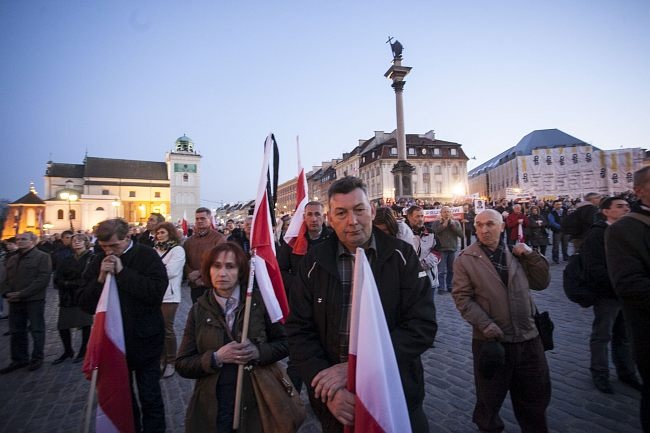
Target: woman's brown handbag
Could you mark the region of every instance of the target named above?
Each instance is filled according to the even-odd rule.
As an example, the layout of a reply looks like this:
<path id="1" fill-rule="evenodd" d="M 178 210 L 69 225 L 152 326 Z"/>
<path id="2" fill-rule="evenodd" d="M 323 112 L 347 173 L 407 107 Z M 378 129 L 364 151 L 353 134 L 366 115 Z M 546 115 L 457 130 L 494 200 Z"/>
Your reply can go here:
<path id="1" fill-rule="evenodd" d="M 250 376 L 256 399 L 264 433 L 294 433 L 299 429 L 306 417 L 306 412 L 299 395 L 286 373 L 285 369 L 277 363 L 264 366 L 253 366 L 250 372 Z"/>

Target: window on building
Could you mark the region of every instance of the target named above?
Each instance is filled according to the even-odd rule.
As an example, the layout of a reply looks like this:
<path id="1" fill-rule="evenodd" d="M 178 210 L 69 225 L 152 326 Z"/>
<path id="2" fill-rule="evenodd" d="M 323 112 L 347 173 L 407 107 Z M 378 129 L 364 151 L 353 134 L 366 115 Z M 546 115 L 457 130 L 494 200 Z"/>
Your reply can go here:
<path id="1" fill-rule="evenodd" d="M 136 197 L 136 192 L 134 191 L 129 191 L 129 197 Z"/>
<path id="2" fill-rule="evenodd" d="M 414 156 L 416 153 L 415 148 L 408 148 L 408 155 Z"/>
<path id="3" fill-rule="evenodd" d="M 70 215 L 70 219 L 72 220 L 76 219 L 76 211 L 73 209 L 71 209 L 69 215 Z"/>
<path id="4" fill-rule="evenodd" d="M 103 189 L 102 191 L 102 195 L 109 195 L 110 191 L 106 189 Z"/>
<path id="5" fill-rule="evenodd" d="M 159 192 L 155 192 L 154 195 L 155 198 L 159 198 L 161 197 L 161 193 Z"/>
<path id="6" fill-rule="evenodd" d="M 435 166 L 434 167 L 434 174 L 437 175 L 441 175 L 442 173 L 442 171 L 441 166 L 437 165 Z"/>
<path id="7" fill-rule="evenodd" d="M 395 156 L 393 155 L 397 155 L 397 149 L 396 147 L 392 147 L 390 150 L 390 155 Z"/>
<path id="8" fill-rule="evenodd" d="M 441 154 L 440 149 L 441 148 L 434 148 L 433 151 L 433 155 L 439 156 Z"/>
<path id="9" fill-rule="evenodd" d="M 64 218 L 64 211 L 62 210 L 58 210 L 57 213 L 57 219 L 59 220 L 63 220 Z"/>
<path id="10" fill-rule="evenodd" d="M 439 193 L 438 194 L 442 193 L 442 182 L 438 181 L 436 181 L 435 184 L 435 193 Z"/>
<path id="11" fill-rule="evenodd" d="M 454 165 L 453 167 L 452 165 L 452 175 L 456 176 L 457 174 L 458 176 L 459 172 L 458 166 Z"/>
<path id="12" fill-rule="evenodd" d="M 183 176 L 183 180 L 184 182 L 188 182 L 189 180 L 189 175 L 186 173 L 184 173 Z"/>
<path id="13" fill-rule="evenodd" d="M 457 156 L 457 149 L 453 148 L 449 150 L 451 151 L 450 152 L 451 156 Z"/>
<path id="14" fill-rule="evenodd" d="M 102 207 L 98 207 L 97 206 L 96 211 L 104 211 L 104 208 Z"/>

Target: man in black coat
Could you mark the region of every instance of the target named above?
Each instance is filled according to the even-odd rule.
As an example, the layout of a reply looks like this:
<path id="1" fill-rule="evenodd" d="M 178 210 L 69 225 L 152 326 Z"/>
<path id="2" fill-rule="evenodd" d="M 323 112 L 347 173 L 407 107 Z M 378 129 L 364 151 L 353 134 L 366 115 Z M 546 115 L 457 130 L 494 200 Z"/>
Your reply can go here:
<path id="1" fill-rule="evenodd" d="M 96 231 L 97 241 L 103 251 L 94 256 L 84 272 L 85 282 L 80 294 L 79 305 L 87 312 L 94 313 L 108 273 L 112 274 L 117 284 L 123 323 L 127 362 L 131 381 L 134 371 L 137 384 L 138 398 L 133 400 L 135 432 L 165 432 L 164 406 L 159 383 L 160 375 L 160 357 L 163 349 L 165 333 L 161 305 L 168 283 L 166 268 L 157 253 L 151 248 L 137 244 L 127 237 L 129 229 L 128 223 L 121 219 L 110 219 L 100 223 Z M 140 425 L 140 410 L 142 414 L 142 425 Z"/>
<path id="2" fill-rule="evenodd" d="M 323 432 L 343 432 L 343 426 L 353 424 L 355 396 L 346 389 L 349 334 L 349 318 L 351 298 L 353 258 L 357 247 L 364 247 L 373 272 L 393 345 L 413 432 L 428 432 L 428 423 L 422 408 L 424 393 L 423 367 L 419 356 L 432 345 L 437 329 L 433 299 L 430 284 L 411 245 L 372 228 L 374 209 L 369 202 L 363 182 L 359 178 L 345 177 L 333 183 L 328 192 L 330 224 L 336 234 L 309 251 L 299 268 L 290 301 L 291 311 L 286 327 L 289 338 L 290 357 L 295 364 L 308 388 L 311 405 L 322 425 Z"/>
<path id="3" fill-rule="evenodd" d="M 615 393 L 609 381 L 609 365 L 608 346 L 611 341 L 613 359 L 619 380 L 637 389 L 642 388 L 636 376 L 632 353 L 631 339 L 628 335 L 623 314 L 621 302 L 614 291 L 608 275 L 605 246 L 605 231 L 609 225 L 615 222 L 630 211 L 629 205 L 627 201 L 621 198 L 609 197 L 601 201 L 600 210 L 605 219 L 600 219 L 593 224 L 585 236 L 580 251 L 584 266 L 585 275 L 596 298 L 593 307 L 594 317 L 590 339 L 590 349 L 591 357 L 590 368 L 593 382 L 597 389 L 605 393 Z"/>
<path id="4" fill-rule="evenodd" d="M 644 432 L 650 432 L 650 247 L 650 177 L 650 167 L 647 166 L 634 172 L 634 191 L 639 201 L 632 206 L 631 212 L 609 227 L 606 232 L 605 239 L 608 269 L 614 290 L 621 299 L 627 324 L 632 336 L 636 363 L 643 382 L 641 401 L 641 421 Z"/>
<path id="5" fill-rule="evenodd" d="M 156 241 L 154 232 L 157 225 L 166 221 L 163 215 L 159 213 L 151 213 L 147 221 L 146 226 L 146 230 L 141 234 L 137 238 L 137 243 L 148 246 L 153 247 Z"/>

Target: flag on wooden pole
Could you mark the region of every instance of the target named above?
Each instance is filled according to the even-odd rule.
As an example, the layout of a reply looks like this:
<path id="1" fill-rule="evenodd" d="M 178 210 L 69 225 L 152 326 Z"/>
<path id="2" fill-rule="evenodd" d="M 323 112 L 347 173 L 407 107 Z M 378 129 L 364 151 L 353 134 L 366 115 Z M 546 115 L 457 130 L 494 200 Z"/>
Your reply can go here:
<path id="1" fill-rule="evenodd" d="M 411 433 L 410 420 L 396 359 L 393 347 L 375 280 L 363 249 L 357 248 L 354 273 L 352 299 L 349 345 L 347 389 L 355 395 L 355 411 L 354 426 L 345 428 L 346 433 Z"/>
<path id="2" fill-rule="evenodd" d="M 265 149 L 261 175 L 258 185 L 258 189 L 251 231 L 251 249 L 255 251 L 253 257 L 255 269 L 255 277 L 264 301 L 266 309 L 272 322 L 283 321 L 288 317 L 289 307 L 275 251 L 275 241 L 273 232 L 274 220 L 274 211 L 275 202 L 272 190 L 277 190 L 277 174 L 279 159 L 277 145 L 273 134 L 269 134 L 265 142 Z M 271 156 L 273 156 L 273 178 L 274 182 L 271 186 L 271 168 L 270 164 Z"/>
<path id="3" fill-rule="evenodd" d="M 293 216 L 284 237 L 285 242 L 291 247 L 294 254 L 303 255 L 307 253 L 308 242 L 305 236 L 307 229 L 304 219 L 304 212 L 306 204 L 309 202 L 308 195 L 308 188 L 304 169 L 301 164 L 299 142 L 297 137 L 298 175 L 296 189 L 296 204 Z"/>
<path id="4" fill-rule="evenodd" d="M 96 414 L 96 433 L 135 433 L 135 427 L 132 409 L 131 391 L 129 380 L 129 372 L 126 359 L 124 334 L 118 289 L 113 275 L 108 274 L 96 309 L 94 321 L 83 366 L 83 371 L 89 380 L 92 376 L 93 370 L 97 370 L 96 386 L 98 402 Z"/>

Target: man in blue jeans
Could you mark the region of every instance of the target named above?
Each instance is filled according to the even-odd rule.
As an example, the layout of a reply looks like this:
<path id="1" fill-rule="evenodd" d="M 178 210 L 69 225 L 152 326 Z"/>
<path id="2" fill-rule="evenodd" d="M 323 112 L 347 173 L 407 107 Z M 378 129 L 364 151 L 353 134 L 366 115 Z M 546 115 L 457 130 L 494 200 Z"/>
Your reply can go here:
<path id="1" fill-rule="evenodd" d="M 441 262 L 438 265 L 439 293 L 443 294 L 452 291 L 453 265 L 458 247 L 458 239 L 462 237 L 463 233 L 460 223 L 452 218 L 451 208 L 448 206 L 442 206 L 440 214 L 440 219 L 433 222 L 432 227 L 433 232 L 437 235 L 440 241 Z"/>
<path id="2" fill-rule="evenodd" d="M 18 253 L 10 258 L 7 264 L 7 275 L 0 291 L 10 304 L 9 320 L 9 327 L 11 335 L 11 363 L 6 367 L 0 370 L 0 374 L 5 374 L 27 366 L 31 372 L 42 367 L 44 355 L 45 327 L 44 312 L 46 289 L 50 281 L 51 269 L 51 260 L 49 255 L 35 248 L 38 238 L 33 232 L 25 232 L 17 236 Z M 31 334 L 33 342 L 33 349 L 30 361 L 29 353 L 28 328 Z"/>

